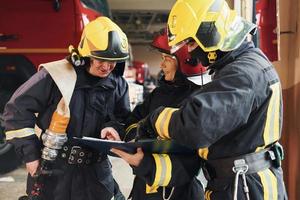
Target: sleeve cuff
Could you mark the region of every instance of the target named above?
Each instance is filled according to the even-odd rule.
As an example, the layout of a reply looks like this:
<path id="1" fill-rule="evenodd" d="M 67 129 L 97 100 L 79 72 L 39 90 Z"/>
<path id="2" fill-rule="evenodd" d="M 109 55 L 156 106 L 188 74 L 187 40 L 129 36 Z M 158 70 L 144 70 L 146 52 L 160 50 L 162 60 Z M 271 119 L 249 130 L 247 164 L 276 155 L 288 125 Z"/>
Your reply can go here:
<path id="1" fill-rule="evenodd" d="M 40 159 L 41 155 L 41 143 L 35 134 L 34 135 L 23 138 L 15 138 L 9 141 L 9 142 L 13 144 L 15 148 L 17 154 L 20 158 L 22 160 L 26 163 L 29 162 Z"/>
<path id="2" fill-rule="evenodd" d="M 31 162 L 35 160 L 39 160 L 41 157 L 41 148 L 36 147 L 35 145 L 28 145 L 24 147 L 23 148 L 23 159 L 25 163 Z M 25 152 L 27 153 L 24 153 Z"/>
<path id="3" fill-rule="evenodd" d="M 136 175 L 140 177 L 144 177 L 149 176 L 150 173 L 151 175 L 151 170 L 155 164 L 153 157 L 150 155 L 145 155 L 143 159 L 138 167 L 132 167 L 133 169 L 133 173 Z"/>

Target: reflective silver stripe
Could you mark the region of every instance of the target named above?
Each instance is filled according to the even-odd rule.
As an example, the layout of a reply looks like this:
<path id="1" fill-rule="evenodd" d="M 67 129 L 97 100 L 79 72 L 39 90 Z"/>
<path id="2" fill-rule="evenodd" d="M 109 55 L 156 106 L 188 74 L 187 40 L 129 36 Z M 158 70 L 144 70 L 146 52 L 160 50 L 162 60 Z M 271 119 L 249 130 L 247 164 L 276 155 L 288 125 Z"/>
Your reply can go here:
<path id="1" fill-rule="evenodd" d="M 263 131 L 264 146 L 256 148 L 256 152 L 258 152 L 266 146 L 278 140 L 279 140 L 280 134 L 280 118 L 281 98 L 281 88 L 279 83 L 278 82 L 274 84 L 270 86 L 270 87 L 272 91 L 272 95 L 270 99 L 267 111 L 267 115 L 265 123 L 264 132 Z"/>
<path id="2" fill-rule="evenodd" d="M 263 189 L 264 200 L 277 200 L 278 198 L 278 191 L 277 187 L 278 187 L 277 183 L 277 179 L 270 169 L 266 169 L 266 170 L 259 172 L 258 173 L 259 177 L 260 176 Z"/>
<path id="3" fill-rule="evenodd" d="M 167 118 L 169 114 L 172 110 L 170 108 L 166 108 L 166 111 L 163 116 L 159 127 L 160 127 L 160 133 L 165 136 L 164 133 L 164 128 Z"/>
<path id="4" fill-rule="evenodd" d="M 31 135 L 35 135 L 35 133 L 34 128 L 24 128 L 22 129 L 15 130 L 9 131 L 8 131 L 4 134 L 6 134 L 6 140 L 10 140 L 14 138 L 21 138 L 26 137 Z"/>
<path id="5" fill-rule="evenodd" d="M 172 116 L 174 112 L 178 110 L 177 108 L 166 108 L 162 110 L 162 111 L 159 115 L 155 123 L 155 128 L 159 136 L 164 139 L 168 138 L 168 139 L 170 138 L 168 128 L 169 128 L 169 124 Z"/>
<path id="6" fill-rule="evenodd" d="M 278 96 L 278 90 L 276 86 L 273 87 L 275 88 L 272 88 L 273 93 L 271 98 L 272 102 L 270 102 L 271 109 L 270 124 L 269 137 L 269 141 L 265 141 L 269 143 L 266 144 L 269 144 L 274 141 L 275 141 L 274 129 L 275 123 L 274 125 L 275 119 L 275 112 L 277 108 L 276 107 L 276 103 Z"/>
<path id="7" fill-rule="evenodd" d="M 164 181 L 166 177 L 166 174 L 167 168 L 165 160 L 162 155 L 159 155 L 160 163 L 161 163 L 162 171 L 161 169 L 160 179 L 158 183 L 158 185 L 163 186 Z"/>
<path id="8" fill-rule="evenodd" d="M 153 154 L 156 166 L 156 172 L 154 181 L 152 187 L 155 186 L 167 186 L 169 183 L 171 179 L 172 168 L 172 164 L 170 159 L 168 155 L 166 154 Z"/>

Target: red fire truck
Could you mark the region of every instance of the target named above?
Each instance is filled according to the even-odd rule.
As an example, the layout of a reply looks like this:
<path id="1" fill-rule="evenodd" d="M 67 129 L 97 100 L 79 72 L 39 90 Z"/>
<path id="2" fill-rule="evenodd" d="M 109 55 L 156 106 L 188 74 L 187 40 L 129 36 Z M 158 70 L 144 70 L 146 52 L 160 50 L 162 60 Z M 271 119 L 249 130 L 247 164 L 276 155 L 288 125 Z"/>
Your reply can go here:
<path id="1" fill-rule="evenodd" d="M 63 58 L 68 52 L 67 48 L 71 44 L 76 45 L 80 39 L 81 33 L 85 24 L 101 15 L 109 15 L 108 3 L 105 0 L 26 0 L 22 1 L 18 0 L 1 0 L 0 11 L 0 122 L 3 123 L 2 118 L 2 114 L 4 106 L 16 89 L 37 71 L 35 70 L 39 64 Z M 15 155 L 11 146 L 5 143 L 3 136 L 3 128 L 0 123 L 0 173 L 4 173 L 16 167 L 18 163 L 17 159 L 13 159 Z"/>

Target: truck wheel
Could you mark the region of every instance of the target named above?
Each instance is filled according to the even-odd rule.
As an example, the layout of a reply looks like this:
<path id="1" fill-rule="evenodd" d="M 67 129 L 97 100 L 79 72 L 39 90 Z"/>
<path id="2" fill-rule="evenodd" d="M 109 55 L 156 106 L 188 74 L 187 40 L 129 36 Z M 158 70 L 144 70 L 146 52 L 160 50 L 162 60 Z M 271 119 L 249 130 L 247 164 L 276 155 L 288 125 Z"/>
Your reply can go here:
<path id="1" fill-rule="evenodd" d="M 11 97 L 16 89 L 27 80 L 36 72 L 36 68 L 28 58 L 22 55 L 16 55 L 12 54 L 12 55 L 1 54 L 0 57 L 0 175 L 11 171 L 17 168 L 21 163 L 16 154 L 13 146 L 5 141 L 5 137 L 3 131 L 4 131 L 4 127 L 2 115 L 4 111 L 4 107 Z"/>

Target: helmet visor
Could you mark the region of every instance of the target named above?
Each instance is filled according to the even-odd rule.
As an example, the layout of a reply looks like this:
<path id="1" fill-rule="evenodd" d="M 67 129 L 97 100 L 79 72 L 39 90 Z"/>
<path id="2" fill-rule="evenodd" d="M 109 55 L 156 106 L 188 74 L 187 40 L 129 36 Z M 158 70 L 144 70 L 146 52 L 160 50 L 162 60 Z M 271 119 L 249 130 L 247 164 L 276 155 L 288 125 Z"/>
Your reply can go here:
<path id="1" fill-rule="evenodd" d="M 220 50 L 225 52 L 234 50 L 234 49 L 238 48 L 241 44 L 246 38 L 249 33 L 253 35 L 256 31 L 256 25 L 252 23 L 247 21 L 240 17 L 237 17 L 235 22 L 226 36 L 222 45 L 220 48 Z"/>

